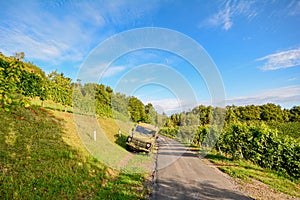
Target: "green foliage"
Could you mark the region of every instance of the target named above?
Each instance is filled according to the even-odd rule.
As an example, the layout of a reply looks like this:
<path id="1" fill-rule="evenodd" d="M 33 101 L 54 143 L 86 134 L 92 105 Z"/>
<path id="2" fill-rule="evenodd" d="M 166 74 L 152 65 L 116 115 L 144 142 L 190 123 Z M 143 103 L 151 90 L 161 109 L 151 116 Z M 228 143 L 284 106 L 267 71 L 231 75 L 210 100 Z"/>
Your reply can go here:
<path id="1" fill-rule="evenodd" d="M 95 113 L 95 98 L 93 95 L 93 93 L 89 93 L 85 91 L 85 90 L 81 88 L 81 85 L 75 85 L 73 91 L 73 112 L 78 114 L 78 113 L 86 115 L 94 115 Z"/>
<path id="2" fill-rule="evenodd" d="M 296 122 L 294 121 L 296 121 L 300 122 L 300 106 L 294 106 L 294 107 L 290 109 L 290 113 L 289 118 L 290 116 L 290 121 Z"/>
<path id="3" fill-rule="evenodd" d="M 163 127 L 159 130 L 159 134 L 164 135 L 171 138 L 175 138 L 177 136 L 178 130 L 177 128 Z"/>
<path id="4" fill-rule="evenodd" d="M 157 114 L 152 104 L 150 103 L 148 103 L 145 107 L 145 118 L 144 122 L 147 123 L 154 125 L 157 125 L 158 123 Z"/>
<path id="5" fill-rule="evenodd" d="M 48 75 L 48 82 L 46 83 L 47 91 L 47 99 L 53 100 L 55 102 L 60 103 L 63 105 L 71 105 L 72 103 L 72 96 L 71 79 L 64 76 L 63 72 L 59 74 L 57 71 L 54 71 L 49 74 Z"/>
<path id="6" fill-rule="evenodd" d="M 30 97 L 32 98 L 37 96 L 42 97 L 44 96 L 43 83 L 43 79 L 38 75 L 33 72 L 24 71 L 20 76 L 20 81 L 17 87 L 19 88 L 24 96 Z"/>
<path id="7" fill-rule="evenodd" d="M 112 108 L 114 112 L 114 117 L 118 119 L 124 119 L 124 121 L 128 121 L 129 117 L 130 119 L 130 114 L 128 110 L 128 99 L 124 94 L 116 93 L 116 94 L 112 96 Z"/>
<path id="8" fill-rule="evenodd" d="M 113 117 L 112 116 L 112 97 L 113 93 L 112 89 L 108 86 L 107 87 L 102 84 L 95 86 L 96 90 L 95 94 L 96 102 L 96 111 L 99 116 Z"/>
<path id="9" fill-rule="evenodd" d="M 26 103 L 25 99 L 22 94 L 22 88 L 18 87 L 21 83 L 21 78 L 25 72 L 23 63 L 16 59 L 11 58 L 8 63 L 8 59 L 3 59 L 3 55 L 0 58 L 0 108 L 2 108 L 7 111 L 9 111 L 13 106 L 20 105 L 26 105 Z"/>
<path id="10" fill-rule="evenodd" d="M 193 138 L 194 138 L 194 135 L 196 135 L 196 129 L 194 127 L 190 126 L 181 126 L 179 129 L 178 134 L 177 132 L 177 136 L 176 138 L 181 141 L 185 143 L 191 143 Z"/>
<path id="11" fill-rule="evenodd" d="M 196 116 L 197 114 L 199 118 L 199 125 L 203 125 L 210 124 L 210 123 L 212 119 L 213 107 L 211 106 L 207 106 L 207 107 L 203 105 L 201 105 L 197 107 L 192 110 L 192 114 L 193 112 Z"/>
<path id="12" fill-rule="evenodd" d="M 285 122 L 285 123 L 273 121 L 274 122 L 269 122 L 268 125 L 269 126 L 273 129 L 277 129 L 278 130 L 278 134 L 283 137 L 288 136 L 289 136 L 299 141 L 300 143 L 300 128 L 299 130 L 300 125 L 300 121 L 289 122 Z"/>
<path id="13" fill-rule="evenodd" d="M 128 105 L 128 109 L 130 113 L 131 118 L 133 122 L 144 122 L 146 120 L 146 116 L 144 104 L 137 98 L 135 97 L 130 97 Z"/>
<path id="14" fill-rule="evenodd" d="M 299 145 L 296 141 L 289 137 L 282 137 L 278 136 L 277 131 L 272 129 L 265 125 L 258 126 L 248 125 L 239 123 L 237 124 L 232 124 L 227 130 L 223 132 L 219 141 L 218 140 L 218 145 L 222 151 L 231 156 L 235 160 L 244 158 L 243 159 L 251 161 L 257 164 L 262 167 L 272 169 L 283 172 L 287 174 L 292 177 L 299 178 L 300 176 L 300 156 Z"/>
<path id="15" fill-rule="evenodd" d="M 179 114 L 173 114 L 167 119 L 161 132 L 163 134 L 171 137 L 175 137 L 185 141 L 193 135 L 192 145 L 200 147 L 204 150 L 215 145 L 215 149 L 230 156 L 234 160 L 244 159 L 252 162 L 262 167 L 279 171 L 295 178 L 300 178 L 299 140 L 300 136 L 299 129 L 300 106 L 294 106 L 291 110 L 283 109 L 278 105 L 269 103 L 261 106 L 252 105 L 244 106 L 227 106 L 225 109 L 221 108 L 201 105 L 195 108 L 190 112 L 183 112 Z M 225 125 L 223 131 L 219 129 L 225 116 Z M 199 119 L 198 123 L 189 123 L 194 119 Z M 171 131 L 177 130 L 176 135 Z"/>
<path id="16" fill-rule="evenodd" d="M 270 103 L 266 104 L 261 106 L 261 111 L 260 118 L 265 121 L 280 121 L 280 122 L 284 121 L 283 111 L 279 105 L 275 105 Z"/>

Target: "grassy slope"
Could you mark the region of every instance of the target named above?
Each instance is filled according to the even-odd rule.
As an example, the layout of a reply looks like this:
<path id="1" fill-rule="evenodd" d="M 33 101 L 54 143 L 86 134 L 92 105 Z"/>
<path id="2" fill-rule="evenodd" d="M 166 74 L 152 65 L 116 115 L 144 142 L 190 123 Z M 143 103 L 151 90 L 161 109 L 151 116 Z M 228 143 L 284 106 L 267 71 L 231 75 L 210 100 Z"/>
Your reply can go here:
<path id="1" fill-rule="evenodd" d="M 0 199 L 16 199 L 23 198 L 30 199 L 34 198 L 53 199 L 81 199 L 85 198 L 106 199 L 142 199 L 146 192 L 143 188 L 144 177 L 140 174 L 131 174 L 121 173 L 106 167 L 88 154 L 77 135 L 76 128 L 68 113 L 52 112 L 35 107 L 28 109 L 21 108 L 10 113 L 0 111 Z"/>
<path id="2" fill-rule="evenodd" d="M 285 176 L 275 171 L 267 169 L 262 168 L 249 162 L 245 161 L 233 161 L 227 158 L 216 153 L 211 153 L 206 156 L 206 158 L 210 159 L 214 164 L 218 166 L 219 169 L 233 177 L 238 178 L 244 181 L 251 181 L 251 179 L 255 179 L 264 183 L 270 186 L 277 191 L 293 196 L 300 197 L 300 180 L 292 180 Z"/>

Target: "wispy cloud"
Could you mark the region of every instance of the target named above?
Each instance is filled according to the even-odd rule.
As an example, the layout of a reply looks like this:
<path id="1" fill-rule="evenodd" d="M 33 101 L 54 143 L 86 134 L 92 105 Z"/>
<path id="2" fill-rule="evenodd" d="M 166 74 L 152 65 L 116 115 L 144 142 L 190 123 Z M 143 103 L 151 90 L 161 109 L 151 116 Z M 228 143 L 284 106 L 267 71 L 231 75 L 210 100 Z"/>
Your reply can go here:
<path id="1" fill-rule="evenodd" d="M 296 77 L 292 77 L 287 80 L 288 81 L 294 81 L 298 79 Z"/>
<path id="2" fill-rule="evenodd" d="M 291 103 L 295 103 L 299 104 L 300 102 L 300 85 L 291 85 L 293 86 L 282 87 L 273 89 L 260 93 L 253 95 L 248 96 L 234 97 L 226 100 L 226 104 L 231 105 L 229 104 L 242 105 L 247 105 L 254 104 L 256 105 L 268 103 L 284 104 Z"/>
<path id="3" fill-rule="evenodd" d="M 113 76 L 125 70 L 127 68 L 124 66 L 116 66 L 114 67 L 110 67 L 104 72 L 103 77 L 106 78 Z"/>
<path id="4" fill-rule="evenodd" d="M 289 106 L 297 104 L 297 106 L 300 102 L 300 85 L 294 85 L 272 89 L 259 93 L 247 96 L 242 96 L 230 98 L 226 98 L 226 105 L 232 105 L 232 104 L 240 106 L 247 105 L 260 105 L 268 103 L 273 103 L 281 105 L 284 107 L 287 105 Z M 183 111 L 187 111 L 191 109 L 200 104 L 207 105 L 211 105 L 211 101 L 205 100 L 199 101 L 197 105 L 194 103 L 188 103 L 184 100 L 176 98 L 167 98 L 163 99 L 158 99 L 143 101 L 145 104 L 149 103 L 153 103 L 152 104 L 158 112 L 163 113 L 170 115 L 174 113 L 179 113 Z"/>
<path id="5" fill-rule="evenodd" d="M 232 25 L 231 16 L 231 7 L 229 5 L 229 1 L 228 1 L 225 6 L 224 10 L 222 10 L 217 13 L 207 20 L 208 24 L 212 25 L 213 26 L 220 26 L 224 29 L 226 30 L 230 29 Z"/>
<path id="6" fill-rule="evenodd" d="M 168 98 L 164 99 L 154 100 L 150 100 L 146 102 L 143 103 L 151 103 L 158 112 L 163 113 L 163 112 L 169 115 L 173 113 L 179 113 L 183 111 L 184 110 L 183 106 L 183 102 L 179 99 L 175 98 Z"/>
<path id="7" fill-rule="evenodd" d="M 300 14 L 300 1 L 296 0 L 293 0 L 293 2 L 292 0 L 288 6 L 289 11 L 288 12 L 289 15 L 294 16 Z"/>
<path id="8" fill-rule="evenodd" d="M 283 69 L 281 68 L 286 68 L 298 66 L 300 65 L 300 48 L 296 49 L 294 49 L 286 51 L 284 51 L 272 54 L 256 59 L 256 61 L 261 61 L 265 63 L 260 67 L 259 68 L 265 71 Z"/>
<path id="9" fill-rule="evenodd" d="M 60 2 L 56 1 L 43 2 L 37 1 L 29 1 L 23 2 L 13 1 L 9 3 L 0 2 L 0 18 L 6 20 L 0 20 L 0 51 L 7 55 L 11 55 L 15 52 L 24 51 L 27 58 L 32 61 L 35 60 L 43 61 L 53 65 L 58 65 L 64 62 L 76 62 L 81 61 L 88 55 L 89 51 L 109 36 L 114 33 L 116 27 L 123 25 L 129 25 L 153 10 L 158 3 L 150 3 L 141 7 L 138 2 L 110 1 L 102 3 L 91 1 L 86 2 L 82 1 L 75 2 L 71 1 Z"/>
<path id="10" fill-rule="evenodd" d="M 1 50 L 6 53 L 9 54 L 16 52 L 24 51 L 27 58 L 37 60 L 47 61 L 52 64 L 57 64 L 66 61 L 77 61 L 82 60 L 84 56 L 84 51 L 88 48 L 86 34 L 89 35 L 90 33 L 84 30 L 81 19 L 76 15 L 73 16 L 64 14 L 60 15 L 61 9 L 56 9 L 57 13 L 50 13 L 48 9 L 36 2 L 26 2 L 27 5 L 22 4 L 10 6 L 1 16 L 6 18 L 6 22 L 1 22 L 0 36 Z"/>
<path id="11" fill-rule="evenodd" d="M 226 3 L 221 5 L 218 12 L 203 21 L 202 21 L 200 26 L 205 26 L 220 27 L 226 31 L 230 29 L 233 25 L 233 18 L 239 16 L 239 15 L 244 16 L 249 20 L 256 16 L 257 13 L 253 7 L 254 2 L 250 1 L 226 1 Z"/>

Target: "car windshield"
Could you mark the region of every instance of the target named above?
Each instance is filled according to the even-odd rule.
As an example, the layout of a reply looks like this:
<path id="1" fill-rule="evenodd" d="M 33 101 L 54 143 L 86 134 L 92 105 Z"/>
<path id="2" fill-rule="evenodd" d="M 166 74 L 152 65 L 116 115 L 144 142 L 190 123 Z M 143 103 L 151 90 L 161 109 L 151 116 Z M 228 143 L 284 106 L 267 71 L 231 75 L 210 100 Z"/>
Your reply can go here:
<path id="1" fill-rule="evenodd" d="M 136 126 L 136 127 L 135 131 L 146 135 L 149 136 L 153 136 L 155 133 L 155 131 L 150 129 L 148 129 L 144 127 L 140 126 Z"/>

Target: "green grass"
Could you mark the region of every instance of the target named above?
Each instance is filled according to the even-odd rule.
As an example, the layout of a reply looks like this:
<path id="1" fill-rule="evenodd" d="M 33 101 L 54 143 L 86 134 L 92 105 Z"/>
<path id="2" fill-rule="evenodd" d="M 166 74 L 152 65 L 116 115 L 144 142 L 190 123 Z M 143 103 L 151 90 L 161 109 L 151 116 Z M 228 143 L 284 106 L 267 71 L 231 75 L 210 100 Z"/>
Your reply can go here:
<path id="1" fill-rule="evenodd" d="M 96 199 L 144 199 L 148 192 L 143 186 L 145 179 L 144 174 L 131 174 L 117 171 L 106 166 L 95 158 L 89 155 L 78 137 L 75 124 L 70 113 L 46 110 L 38 107 L 33 107 L 28 109 L 22 108 L 9 112 L 0 111 L 0 199 L 85 199 L 89 198 Z"/>
<path id="2" fill-rule="evenodd" d="M 75 115 L 76 120 L 78 127 L 78 133 L 81 139 L 88 150 L 93 156 L 102 162 L 111 167 L 115 169 L 127 172 L 135 173 L 139 173 L 146 174 L 151 172 L 152 158 L 153 155 L 149 156 L 142 154 L 143 153 L 134 154 L 126 150 L 126 139 L 129 134 L 133 124 L 127 123 L 120 121 L 108 118 L 104 118 L 94 119 L 88 116 Z M 94 130 L 96 130 L 97 136 L 96 142 L 93 137 Z M 122 132 L 121 138 L 118 138 L 118 132 L 119 128 Z"/>
<path id="3" fill-rule="evenodd" d="M 270 186 L 276 190 L 276 191 L 284 193 L 293 196 L 300 197 L 300 181 L 291 179 L 285 175 L 275 171 L 269 169 L 265 169 L 251 163 L 247 161 L 242 160 L 238 161 L 233 161 L 219 154 L 215 153 L 211 153 L 206 156 L 209 160 L 213 162 L 219 169 L 233 177 L 241 179 L 247 182 L 251 181 L 251 179 L 255 179 L 264 183 Z"/>

